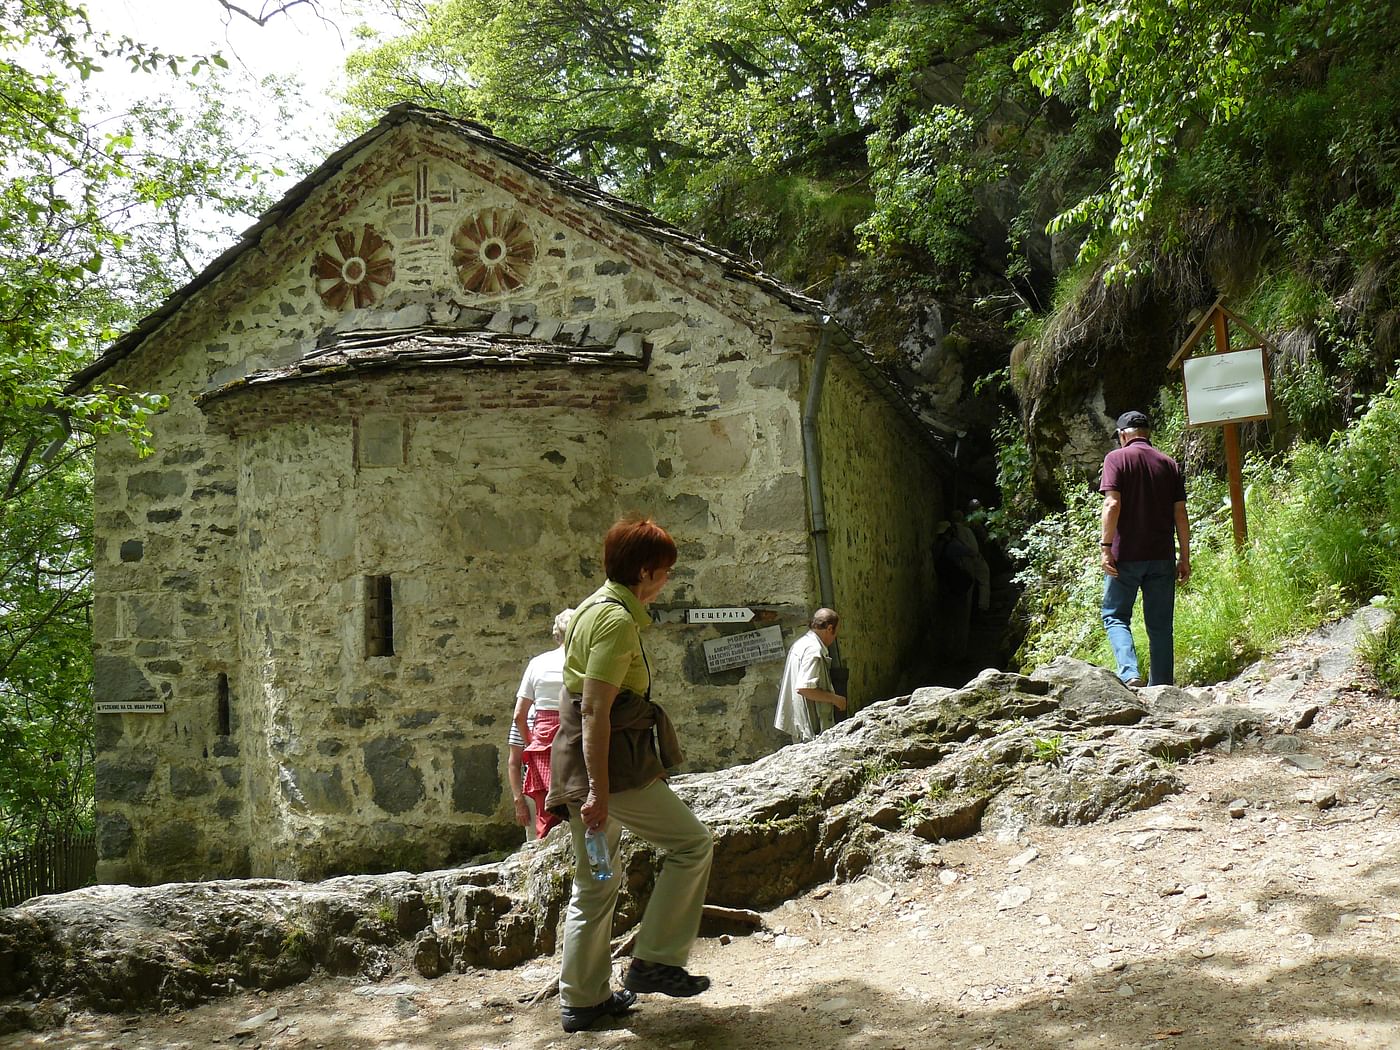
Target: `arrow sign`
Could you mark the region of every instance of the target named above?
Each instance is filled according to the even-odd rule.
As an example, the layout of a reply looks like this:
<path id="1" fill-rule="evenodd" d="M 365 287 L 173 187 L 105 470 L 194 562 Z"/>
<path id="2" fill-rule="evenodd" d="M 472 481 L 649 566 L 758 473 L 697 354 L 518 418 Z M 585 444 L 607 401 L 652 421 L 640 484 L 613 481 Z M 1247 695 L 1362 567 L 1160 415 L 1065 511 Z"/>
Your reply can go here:
<path id="1" fill-rule="evenodd" d="M 687 623 L 727 623 L 731 622 L 744 623 L 751 621 L 755 615 L 752 609 L 745 607 L 733 607 L 729 608 L 694 608 L 687 610 Z"/>

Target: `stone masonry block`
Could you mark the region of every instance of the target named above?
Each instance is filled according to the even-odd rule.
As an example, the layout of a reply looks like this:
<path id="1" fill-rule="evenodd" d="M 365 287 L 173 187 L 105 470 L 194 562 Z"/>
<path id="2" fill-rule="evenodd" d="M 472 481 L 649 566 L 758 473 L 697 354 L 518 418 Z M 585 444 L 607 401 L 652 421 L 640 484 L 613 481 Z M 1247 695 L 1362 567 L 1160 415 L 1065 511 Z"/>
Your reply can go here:
<path id="1" fill-rule="evenodd" d="M 402 814 L 414 808 L 425 796 L 423 776 L 415 764 L 416 756 L 412 744 L 403 737 L 377 737 L 363 745 L 364 766 L 372 781 L 372 799 L 381 809 L 393 814 Z"/>
<path id="2" fill-rule="evenodd" d="M 177 798 L 191 798 L 209 794 L 213 789 L 213 781 L 207 770 L 184 767 L 172 767 L 170 771 L 171 794 Z"/>
<path id="3" fill-rule="evenodd" d="M 94 698 L 100 702 L 125 702 L 157 699 L 157 692 L 135 663 L 126 657 L 100 654 L 94 658 Z"/>
<path id="4" fill-rule="evenodd" d="M 96 820 L 96 844 L 98 859 L 107 860 L 125 857 L 130 851 L 133 839 L 133 831 L 131 823 L 123 815 L 116 813 L 99 813 Z"/>
<path id="5" fill-rule="evenodd" d="M 156 767 L 156 758 L 152 755 L 115 755 L 98 759 L 95 765 L 95 794 L 99 803 L 110 801 L 137 803 L 146 801 Z"/>
<path id="6" fill-rule="evenodd" d="M 640 478 L 650 476 L 655 472 L 656 464 L 650 435 L 638 429 L 629 429 L 620 432 L 610 447 L 611 466 L 613 471 L 617 476 L 625 478 Z"/>
<path id="7" fill-rule="evenodd" d="M 473 746 L 453 749 L 453 807 L 456 812 L 488 814 L 495 812 L 502 796 L 498 748 L 487 743 Z"/>
<path id="8" fill-rule="evenodd" d="M 177 820 L 158 825 L 152 829 L 146 841 L 144 850 L 147 866 L 153 870 L 175 874 L 191 875 L 201 870 L 203 848 L 202 833 L 194 822 Z"/>
<path id="9" fill-rule="evenodd" d="M 753 442 L 751 420 L 747 417 L 732 416 L 686 422 L 678 428 L 678 443 L 690 474 L 730 476 L 740 473 L 747 465 Z"/>
<path id="10" fill-rule="evenodd" d="M 745 530 L 764 531 L 794 530 L 804 528 L 806 520 L 805 489 L 800 475 L 792 473 L 777 476 L 766 481 L 747 498 L 742 526 Z"/>
<path id="11" fill-rule="evenodd" d="M 183 496 L 189 487 L 184 472 L 173 470 L 167 471 L 147 471 L 130 476 L 127 481 L 128 498 L 142 504 L 148 499 L 169 499 Z"/>

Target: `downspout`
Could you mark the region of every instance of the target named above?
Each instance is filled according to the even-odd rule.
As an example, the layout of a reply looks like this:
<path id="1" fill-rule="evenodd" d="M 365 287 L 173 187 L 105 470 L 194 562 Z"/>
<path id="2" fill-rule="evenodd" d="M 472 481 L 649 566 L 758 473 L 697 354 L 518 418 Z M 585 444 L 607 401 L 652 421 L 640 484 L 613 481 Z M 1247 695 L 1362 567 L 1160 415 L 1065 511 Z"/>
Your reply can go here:
<path id="1" fill-rule="evenodd" d="M 830 552 L 823 494 L 821 460 L 818 444 L 817 423 L 827 363 L 831 352 L 833 322 L 829 315 L 823 315 L 821 334 L 814 359 L 801 419 L 807 494 L 811 521 L 811 533 L 815 549 L 820 600 L 824 607 L 835 608 L 834 588 L 831 571 Z M 844 695 L 848 674 L 839 651 L 839 643 L 833 642 L 831 650 L 833 688 Z"/>
<path id="2" fill-rule="evenodd" d="M 811 533 L 815 544 L 820 600 L 828 608 L 834 607 L 834 588 L 831 574 L 828 532 L 825 518 L 820 457 L 816 424 L 832 338 L 830 315 L 823 315 L 821 334 L 812 368 L 801 420 L 807 491 L 811 522 Z"/>

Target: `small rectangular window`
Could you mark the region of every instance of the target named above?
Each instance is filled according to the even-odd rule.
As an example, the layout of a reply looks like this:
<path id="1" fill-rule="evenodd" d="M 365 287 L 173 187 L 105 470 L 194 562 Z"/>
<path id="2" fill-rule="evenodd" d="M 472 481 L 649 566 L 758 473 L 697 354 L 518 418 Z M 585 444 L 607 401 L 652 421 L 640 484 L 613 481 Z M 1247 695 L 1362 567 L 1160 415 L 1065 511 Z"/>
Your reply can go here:
<path id="1" fill-rule="evenodd" d="M 390 575 L 365 576 L 364 604 L 365 612 L 365 657 L 388 656 L 394 655 L 393 631 L 392 581 Z"/>

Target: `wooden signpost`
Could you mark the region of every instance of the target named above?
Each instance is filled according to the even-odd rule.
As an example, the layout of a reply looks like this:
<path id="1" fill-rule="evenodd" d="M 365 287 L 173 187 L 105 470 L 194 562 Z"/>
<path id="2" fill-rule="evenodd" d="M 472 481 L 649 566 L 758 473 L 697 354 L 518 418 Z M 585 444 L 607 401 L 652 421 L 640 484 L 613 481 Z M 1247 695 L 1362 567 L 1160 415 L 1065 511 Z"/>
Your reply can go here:
<path id="1" fill-rule="evenodd" d="M 1268 353 L 1272 348 L 1266 337 L 1223 305 L 1223 296 L 1214 302 L 1179 348 L 1168 367 L 1183 366 L 1188 426 L 1222 426 L 1236 549 L 1242 549 L 1247 537 L 1238 424 L 1272 417 L 1272 397 Z M 1213 332 L 1215 352 L 1193 356 L 1193 351 L 1208 329 Z M 1233 323 L 1256 342 L 1232 348 L 1229 324 Z"/>

